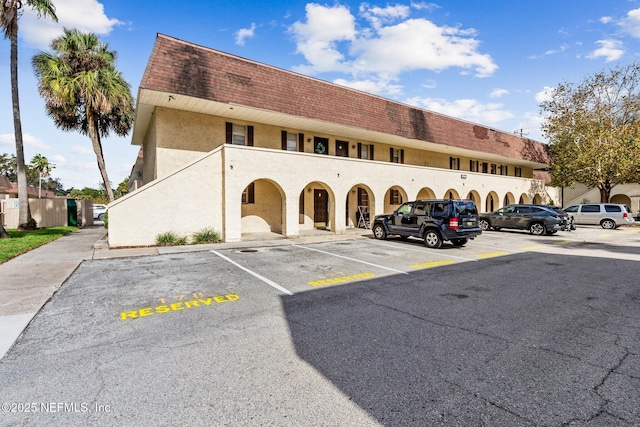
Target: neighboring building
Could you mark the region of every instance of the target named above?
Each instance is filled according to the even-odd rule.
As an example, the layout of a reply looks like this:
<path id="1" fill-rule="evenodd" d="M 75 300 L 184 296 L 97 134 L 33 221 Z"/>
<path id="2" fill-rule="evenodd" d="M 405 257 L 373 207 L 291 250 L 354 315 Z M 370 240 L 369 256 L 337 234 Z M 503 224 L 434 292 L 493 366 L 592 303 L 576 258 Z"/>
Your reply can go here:
<path id="1" fill-rule="evenodd" d="M 308 229 L 323 228 L 339 234 L 357 225 L 361 211 L 374 215 L 392 211 L 404 201 L 419 198 L 471 198 L 482 211 L 491 211 L 511 202 L 549 202 L 544 180 L 534 178 L 534 170 L 547 168 L 549 160 L 546 145 L 520 136 L 421 109 L 210 49 L 163 35 L 158 35 L 139 89 L 132 143 L 142 147 L 129 181 L 132 192 L 109 205 L 109 242 L 111 247 L 153 245 L 156 235 L 170 231 L 185 235 L 210 227 L 222 233 L 224 241 L 241 241 L 243 234 L 269 231 L 293 238 Z"/>

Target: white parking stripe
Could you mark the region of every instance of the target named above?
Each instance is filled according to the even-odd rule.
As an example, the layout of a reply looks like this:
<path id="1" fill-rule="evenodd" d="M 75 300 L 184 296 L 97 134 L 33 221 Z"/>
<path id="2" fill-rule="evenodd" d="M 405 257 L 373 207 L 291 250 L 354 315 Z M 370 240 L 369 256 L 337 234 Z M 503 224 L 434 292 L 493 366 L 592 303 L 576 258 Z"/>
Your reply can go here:
<path id="1" fill-rule="evenodd" d="M 371 263 L 353 258 L 348 257 L 316 249 L 304 246 L 294 244 L 291 246 L 302 248 L 309 250 L 314 251 L 333 256 L 345 259 L 364 264 L 372 266 L 383 269 L 389 270 L 397 273 L 406 274 L 410 273 L 403 271 L 394 269 L 376 264 Z"/>
<path id="2" fill-rule="evenodd" d="M 248 273 L 278 290 L 288 295 L 294 295 L 294 293 L 288 290 L 274 282 L 260 275 L 237 263 L 229 258 L 214 250 L 209 251 Z"/>

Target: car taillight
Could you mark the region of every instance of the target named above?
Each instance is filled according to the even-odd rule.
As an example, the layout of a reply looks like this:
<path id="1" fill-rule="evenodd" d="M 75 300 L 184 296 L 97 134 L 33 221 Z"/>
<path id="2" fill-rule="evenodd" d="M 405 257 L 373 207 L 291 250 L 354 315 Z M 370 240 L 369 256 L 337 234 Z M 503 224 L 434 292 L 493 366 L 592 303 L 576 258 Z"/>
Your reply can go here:
<path id="1" fill-rule="evenodd" d="M 449 223 L 449 227 L 452 229 L 458 229 L 458 224 L 459 226 L 458 219 L 459 218 L 450 218 Z"/>

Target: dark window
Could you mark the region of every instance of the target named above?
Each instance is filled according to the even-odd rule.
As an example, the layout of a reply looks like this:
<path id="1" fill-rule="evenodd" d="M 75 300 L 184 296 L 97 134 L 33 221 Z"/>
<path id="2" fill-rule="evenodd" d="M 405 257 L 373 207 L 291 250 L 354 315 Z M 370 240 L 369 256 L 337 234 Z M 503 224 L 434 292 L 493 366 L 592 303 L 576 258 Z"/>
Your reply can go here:
<path id="1" fill-rule="evenodd" d="M 568 207 L 564 209 L 566 211 L 564 212 L 576 213 L 578 212 L 579 206 L 575 205 Z"/>
<path id="2" fill-rule="evenodd" d="M 390 148 L 390 161 L 394 163 L 404 163 L 404 150 L 402 149 Z"/>
<path id="3" fill-rule="evenodd" d="M 482 164 L 482 173 L 488 173 L 488 163 L 484 162 Z"/>
<path id="4" fill-rule="evenodd" d="M 460 170 L 460 158 L 450 157 L 450 169 L 455 170 Z"/>
<path id="5" fill-rule="evenodd" d="M 364 144 L 359 142 L 357 146 L 358 158 L 363 159 L 373 160 L 374 158 L 374 148 L 373 144 Z"/>
<path id="6" fill-rule="evenodd" d="M 471 172 L 478 172 L 479 170 L 479 161 L 475 160 L 470 160 L 470 164 L 469 169 Z"/>
<path id="7" fill-rule="evenodd" d="M 605 205 L 605 211 L 608 212 L 622 212 L 622 210 L 621 206 L 617 205 Z"/>
<path id="8" fill-rule="evenodd" d="M 497 168 L 496 164 L 491 164 L 491 174 L 496 174 L 497 172 Z"/>
<path id="9" fill-rule="evenodd" d="M 583 205 L 581 211 L 583 213 L 599 213 L 600 211 L 600 206 L 598 205 Z"/>
<path id="10" fill-rule="evenodd" d="M 522 175 L 522 168 L 520 167 L 515 167 L 514 170 L 514 176 L 519 177 L 523 176 Z"/>
<path id="11" fill-rule="evenodd" d="M 336 156 L 345 157 L 349 157 L 348 150 L 349 146 L 349 142 L 348 141 L 344 141 L 336 140 L 336 150 L 335 154 Z"/>
<path id="12" fill-rule="evenodd" d="M 477 209 L 477 208 L 474 202 L 468 201 L 458 201 L 454 202 L 455 207 L 459 215 L 474 215 L 478 214 Z"/>
<path id="13" fill-rule="evenodd" d="M 391 189 L 390 192 L 390 204 L 394 205 L 398 205 L 402 203 L 402 198 L 398 189 Z"/>

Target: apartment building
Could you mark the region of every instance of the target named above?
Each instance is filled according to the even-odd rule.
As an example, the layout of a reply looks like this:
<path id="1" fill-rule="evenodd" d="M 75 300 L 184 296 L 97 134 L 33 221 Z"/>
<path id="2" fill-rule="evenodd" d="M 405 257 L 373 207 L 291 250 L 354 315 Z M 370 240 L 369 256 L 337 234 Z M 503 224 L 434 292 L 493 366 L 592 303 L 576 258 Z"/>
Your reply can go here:
<path id="1" fill-rule="evenodd" d="M 550 163 L 545 144 L 517 135 L 418 108 L 197 45 L 164 35 L 158 35 L 139 88 L 132 144 L 142 147 L 130 179 L 131 193 L 109 205 L 109 244 L 113 247 L 153 245 L 158 234 L 172 231 L 185 236 L 209 227 L 221 233 L 225 241 L 238 241 L 248 234 L 270 232 L 293 238 L 308 230 L 321 229 L 342 234 L 349 228 L 365 226 L 361 218 L 392 211 L 404 201 L 420 198 L 472 198 L 482 211 L 491 211 L 509 203 L 542 203 L 550 200 L 543 180 L 535 178 L 535 170 L 543 169 Z"/>

